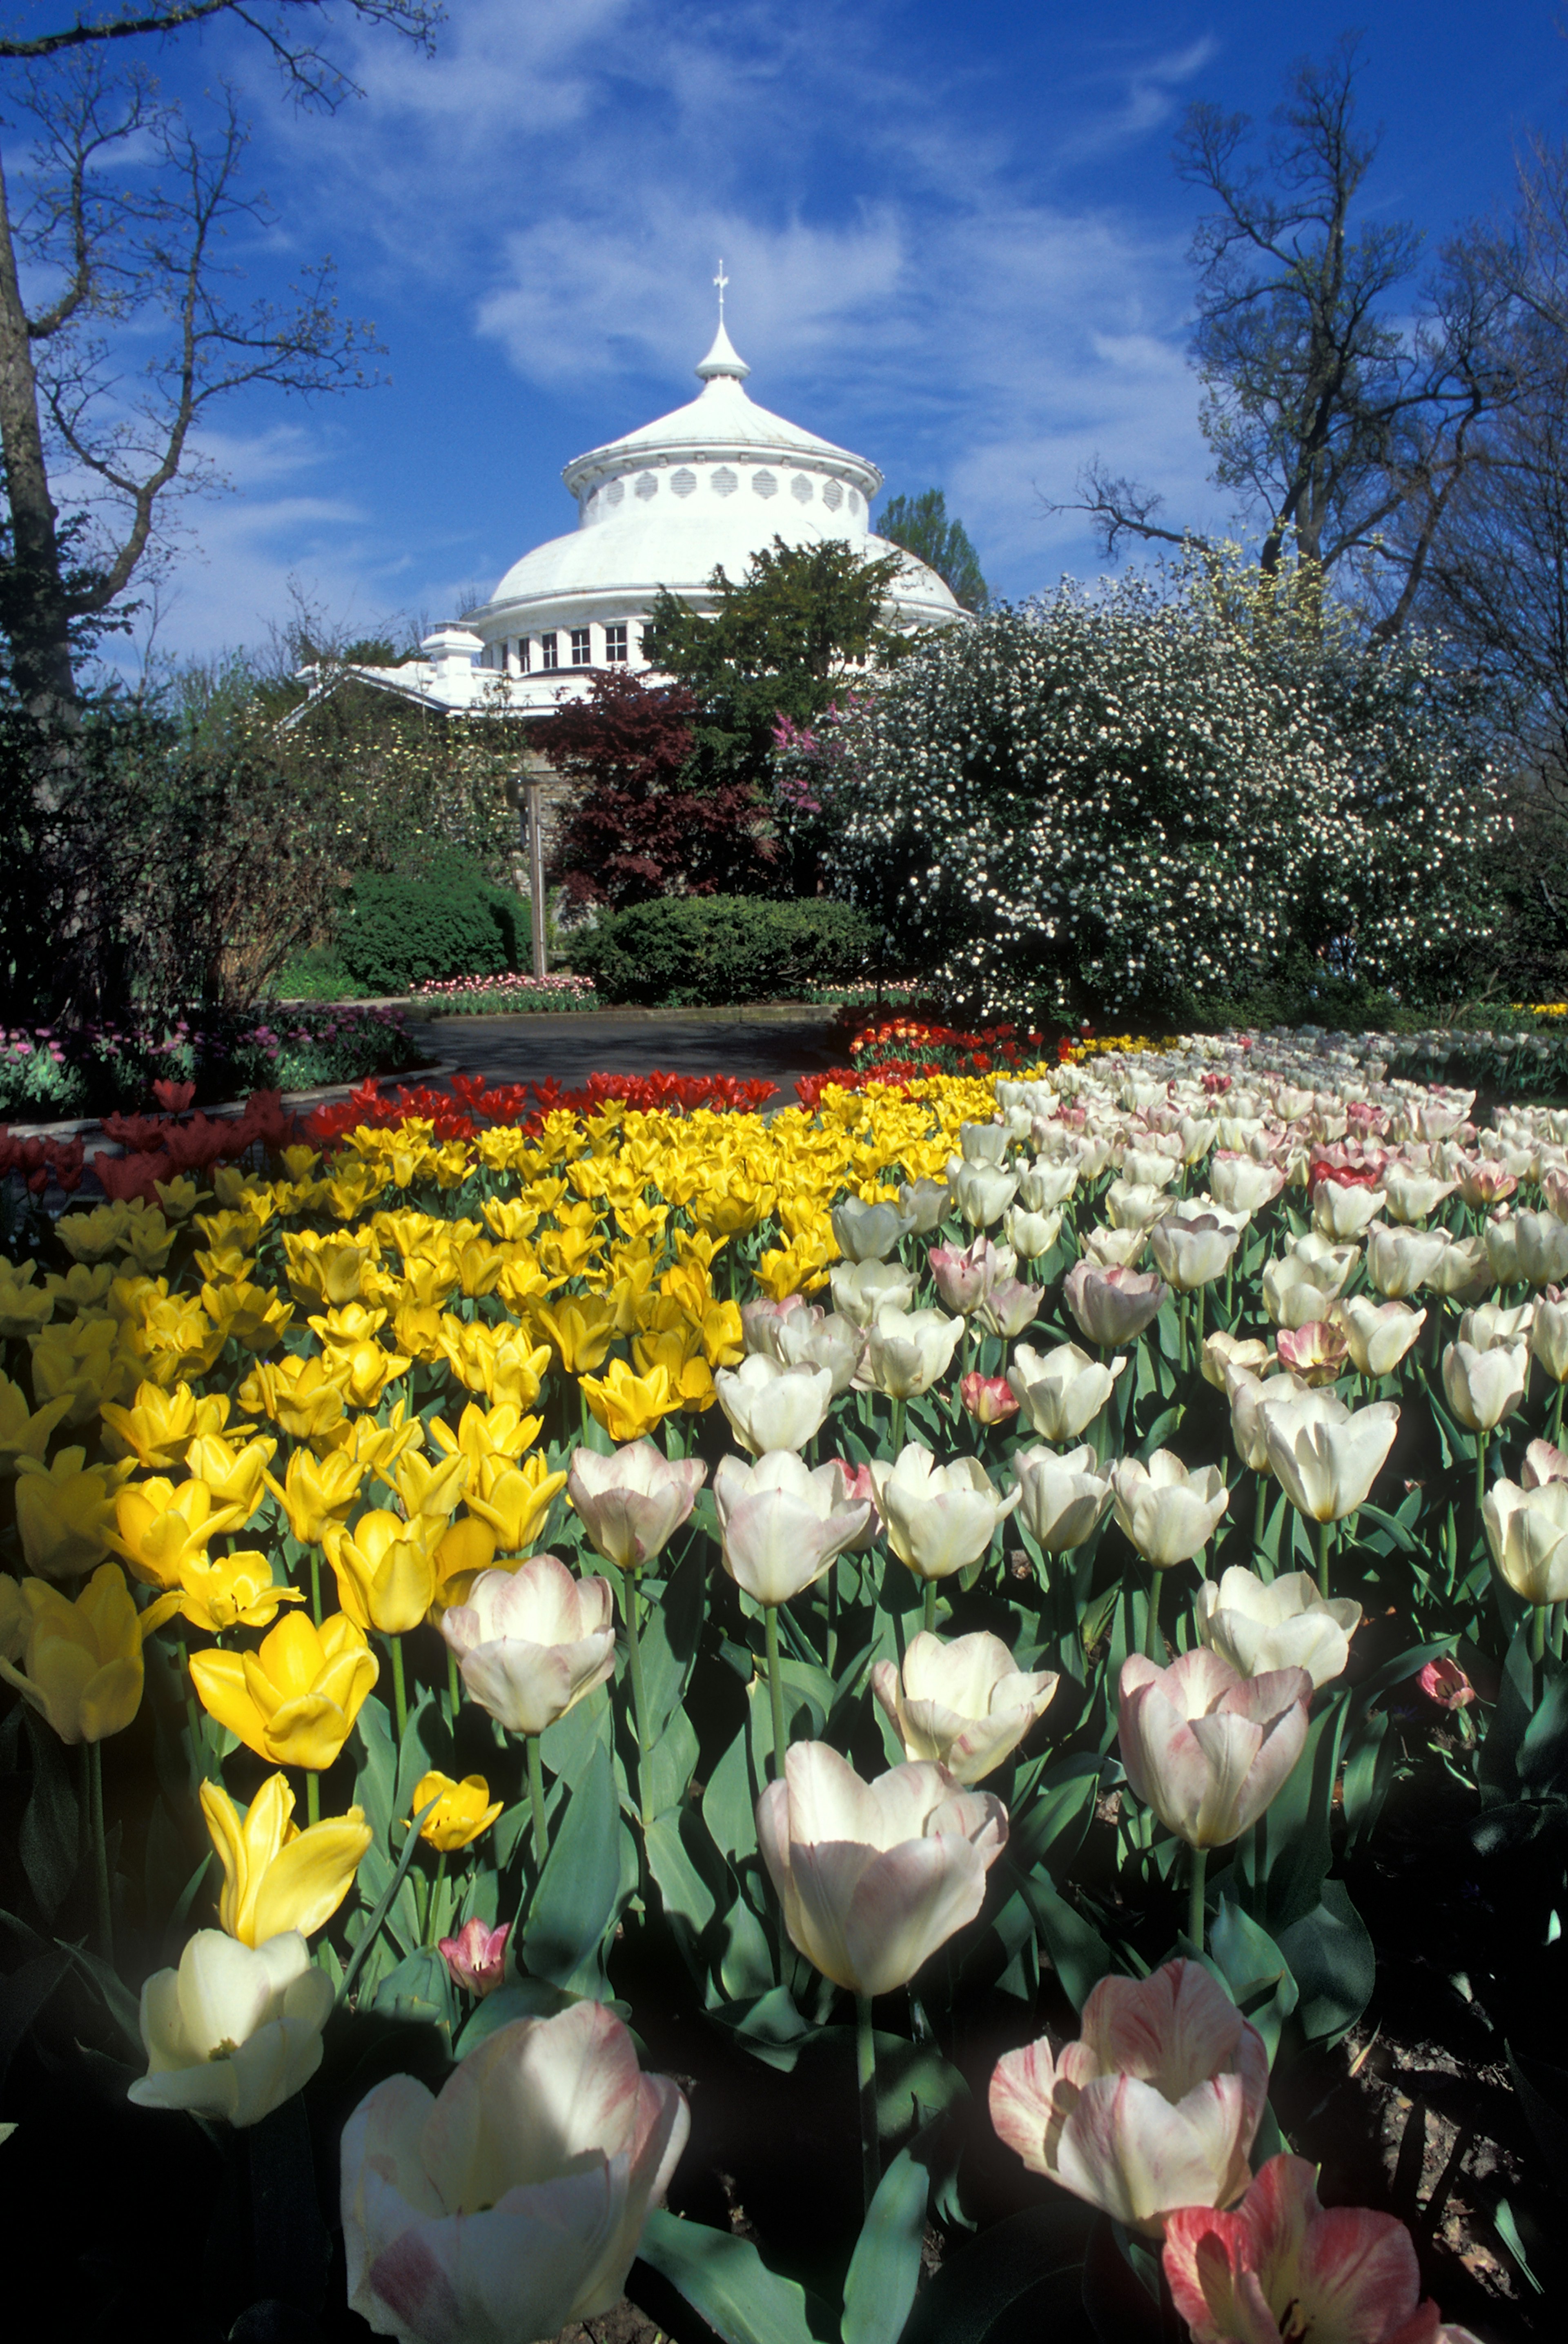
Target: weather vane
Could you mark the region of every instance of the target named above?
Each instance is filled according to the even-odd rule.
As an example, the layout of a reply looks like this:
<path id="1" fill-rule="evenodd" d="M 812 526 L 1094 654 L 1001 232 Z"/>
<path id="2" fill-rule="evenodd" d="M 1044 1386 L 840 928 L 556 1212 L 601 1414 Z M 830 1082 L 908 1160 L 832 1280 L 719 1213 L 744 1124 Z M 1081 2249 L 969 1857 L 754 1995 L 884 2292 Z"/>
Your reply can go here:
<path id="1" fill-rule="evenodd" d="M 718 313 L 720 326 L 723 324 L 724 308 L 724 291 L 729 280 L 724 272 L 723 262 L 721 255 L 718 263 L 718 272 L 713 281 L 718 289 Z"/>

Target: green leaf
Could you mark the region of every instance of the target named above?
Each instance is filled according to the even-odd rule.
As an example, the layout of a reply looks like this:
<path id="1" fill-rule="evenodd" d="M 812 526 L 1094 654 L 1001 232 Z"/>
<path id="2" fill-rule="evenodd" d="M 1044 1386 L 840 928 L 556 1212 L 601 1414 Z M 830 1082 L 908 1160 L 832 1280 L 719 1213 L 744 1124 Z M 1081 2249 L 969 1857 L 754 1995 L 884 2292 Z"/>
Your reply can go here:
<path id="1" fill-rule="evenodd" d="M 410 1710 L 399 1753 L 393 1824 L 395 1829 L 404 1824 L 413 1810 L 415 1790 L 420 1779 L 432 1770 L 446 1771 L 451 1755 L 449 1737 L 432 1690 L 421 1686 Z"/>
<path id="2" fill-rule="evenodd" d="M 754 1778 L 748 1723 L 744 1723 L 710 1776 L 702 1802 L 703 1817 L 716 1845 L 732 1863 L 757 1853 L 754 1809 L 762 1781 Z M 748 1713 L 755 1702 L 755 1693 L 748 1691 Z M 765 1692 L 761 1699 L 764 1709 L 768 1707 Z"/>
<path id="3" fill-rule="evenodd" d="M 713 1849 L 703 1830 L 700 1818 L 688 1807 L 656 1815 L 644 1838 L 648 1862 L 668 1922 L 692 1973 L 705 1984 L 708 1974 L 700 1946 L 717 1913 L 724 1882 L 721 1872 L 716 1882 L 710 1875 L 719 1872 Z"/>
<path id="4" fill-rule="evenodd" d="M 707 1579 L 706 1556 L 701 1542 L 693 1541 L 684 1558 L 668 1581 L 643 1591 L 652 1597 L 642 1609 L 642 1661 L 652 1735 L 658 1737 L 687 1687 L 699 1644 L 706 1607 Z"/>
<path id="5" fill-rule="evenodd" d="M 397 1755 L 393 1745 L 390 1718 L 386 1705 L 372 1694 L 361 1704 L 357 1721 L 361 1755 L 356 1776 L 354 1796 L 382 1846 L 389 1846 L 396 1801 Z"/>
<path id="6" fill-rule="evenodd" d="M 1046 1951 L 1076 2009 L 1080 2009 L 1096 1984 L 1117 1966 L 1106 1942 L 1049 1882 L 1033 1874 L 1019 1882 L 1019 1890 L 1030 1905 Z"/>
<path id="7" fill-rule="evenodd" d="M 893 2160 L 877 2188 L 853 2253 L 845 2284 L 841 2344 L 898 2344 L 918 2284 L 930 2180 L 926 2167 L 906 2148 Z"/>
<path id="8" fill-rule="evenodd" d="M 1081 2266 L 1094 2215 L 1089 2208 L 1059 2194 L 1052 2200 L 996 2222 L 946 2259 L 916 2299 L 902 2344 L 1007 2344 L 1035 2338 L 1042 2344 L 1093 2344 L 1094 2334 L 1081 2309 Z"/>
<path id="9" fill-rule="evenodd" d="M 1370 2001 L 1375 1982 L 1376 1959 L 1372 1941 L 1343 1884 L 1337 1880 L 1325 1881 L 1319 1902 L 1311 1911 L 1280 1932 L 1277 1941 L 1299 1988 L 1298 2017 L 1308 2040 L 1333 2043 L 1358 2020 Z"/>
<path id="10" fill-rule="evenodd" d="M 612 1712 L 608 1686 L 601 1684 L 548 1727 L 541 1739 L 541 1755 L 551 1776 L 572 1783 L 586 1769 L 596 1742 L 608 1736 Z"/>
<path id="11" fill-rule="evenodd" d="M 1303 1750 L 1284 1786 L 1266 1812 L 1267 1866 L 1264 1889 L 1267 1923 L 1275 1935 L 1315 1906 L 1332 1860 L 1330 1828 L 1340 1748 L 1347 1713 L 1347 1695 L 1332 1695 L 1310 1723 Z"/>
<path id="12" fill-rule="evenodd" d="M 434 1947 L 422 1947 L 410 1954 L 379 1982 L 371 2006 L 379 2015 L 438 2025 L 450 2031 L 453 2016 L 451 1981 L 445 1961 Z"/>
<path id="13" fill-rule="evenodd" d="M 1021 1871 L 1042 1869 L 1055 1878 L 1061 1878 L 1079 1848 L 1091 1819 L 1101 1774 L 1101 1762 L 1091 1754 L 1068 1760 L 1044 1781 L 1010 1836 L 1007 1852 L 1009 1863 Z"/>
<path id="14" fill-rule="evenodd" d="M 523 2018 L 553 2016 L 572 2005 L 573 1996 L 542 1980 L 523 1978 L 492 1991 L 479 2002 L 457 2037 L 456 2055 L 460 2061 L 487 2037 L 500 2027 Z"/>
<path id="15" fill-rule="evenodd" d="M 1209 1965 L 1219 1970 L 1235 2003 L 1262 2036 L 1272 2066 L 1283 2022 L 1297 2006 L 1300 1991 L 1279 1944 L 1258 1924 L 1222 1894 L 1209 1936 Z"/>
<path id="16" fill-rule="evenodd" d="M 678 1705 L 667 1715 L 648 1761 L 647 1788 L 652 1814 L 656 1817 L 681 1806 L 699 1758 L 698 1737 L 683 1707 Z"/>
<path id="17" fill-rule="evenodd" d="M 613 1768 L 607 1744 L 596 1743 L 587 1769 L 573 1786 L 530 1905 L 521 1935 L 521 1960 L 531 1975 L 575 1992 L 599 1995 L 604 1983 L 598 1955 L 620 1909 L 622 1884 L 620 1836 L 622 1826 Z"/>
<path id="18" fill-rule="evenodd" d="M 639 2248 L 639 2258 L 667 2280 L 725 2344 L 828 2344 L 835 2332 L 831 2315 L 800 2286 L 768 2270 L 755 2247 L 749 2242 L 657 2209 L 649 2217 Z"/>

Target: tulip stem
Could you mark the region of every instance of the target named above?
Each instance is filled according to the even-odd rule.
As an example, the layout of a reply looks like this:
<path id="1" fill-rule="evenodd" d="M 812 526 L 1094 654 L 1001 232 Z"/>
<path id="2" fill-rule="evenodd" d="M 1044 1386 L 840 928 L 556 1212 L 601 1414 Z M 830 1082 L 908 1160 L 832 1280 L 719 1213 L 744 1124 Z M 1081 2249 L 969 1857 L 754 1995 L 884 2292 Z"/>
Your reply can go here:
<path id="1" fill-rule="evenodd" d="M 639 1818 L 645 1832 L 652 1820 L 649 1809 L 647 1778 L 650 1739 L 647 1727 L 646 1702 L 640 1644 L 639 1596 L 636 1572 L 629 1571 L 623 1573 L 626 1606 L 628 1664 L 632 1685 L 634 1728 L 639 1750 L 638 1785 Z"/>
<path id="2" fill-rule="evenodd" d="M 1554 1446 L 1561 1447 L 1564 1400 L 1564 1384 L 1560 1381 L 1555 1389 L 1553 1405 L 1551 1440 Z"/>
<path id="3" fill-rule="evenodd" d="M 783 1777 L 787 1743 L 780 1654 L 777 1606 L 764 1606 L 764 1630 L 773 1731 L 773 1773 L 775 1779 Z"/>
<path id="4" fill-rule="evenodd" d="M 306 1772 L 306 1787 L 308 1819 L 309 1824 L 314 1825 L 320 1821 L 320 1785 L 319 1771 L 309 1768 Z"/>
<path id="5" fill-rule="evenodd" d="M 1488 1435 L 1483 1430 L 1476 1433 L 1476 1462 L 1475 1478 L 1476 1538 L 1479 1544 L 1484 1534 L 1485 1465 Z"/>
<path id="6" fill-rule="evenodd" d="M 400 1752 L 407 1723 L 407 1704 L 403 1659 L 400 1635 L 394 1634 L 389 1639 L 392 1665 L 394 1701 L 399 1745 Z"/>
<path id="7" fill-rule="evenodd" d="M 527 1776 L 532 1819 L 532 1834 L 534 1854 L 541 1868 L 548 1852 L 548 1836 L 541 1740 L 539 1733 L 530 1733 L 526 1738 Z"/>
<path id="8" fill-rule="evenodd" d="M 1201 1955 L 1204 1949 L 1206 1917 L 1205 1896 L 1208 1852 L 1206 1848 L 1193 1847 L 1190 1853 L 1189 1918 L 1188 1936 L 1195 1951 Z"/>
<path id="9" fill-rule="evenodd" d="M 1537 1605 L 1533 1611 L 1530 1628 L 1529 1651 L 1532 1662 L 1539 1669 L 1544 1660 L 1547 1610 L 1546 1605 Z"/>
<path id="10" fill-rule="evenodd" d="M 868 2212 L 880 2181 L 875 2053 L 871 1996 L 856 1993 L 856 2047 L 864 2201 Z"/>
<path id="11" fill-rule="evenodd" d="M 928 1579 L 925 1581 L 923 1601 L 923 1626 L 926 1632 L 935 1633 L 936 1624 L 937 1604 L 937 1590 L 936 1581 Z"/>
<path id="12" fill-rule="evenodd" d="M 1253 1534 L 1254 1554 L 1260 1552 L 1263 1542 L 1268 1488 L 1266 1475 L 1260 1468 L 1255 1470 L 1255 1500 Z"/>
<path id="13" fill-rule="evenodd" d="M 902 1450 L 905 1404 L 903 1396 L 893 1397 L 890 1405 L 890 1447 L 892 1458 L 895 1462 Z"/>
<path id="14" fill-rule="evenodd" d="M 112 1902 L 104 1814 L 101 1743 L 96 1740 L 87 1743 L 87 1783 L 90 1809 L 90 1825 L 95 1855 L 97 1935 L 102 1959 L 112 1965 L 114 1959 Z"/>
<path id="15" fill-rule="evenodd" d="M 455 1653 L 449 1645 L 447 1652 L 448 1690 L 450 1715 L 450 1722 L 454 1731 L 461 1700 L 460 1685 Z"/>
<path id="16" fill-rule="evenodd" d="M 312 1618 L 315 1625 L 319 1628 L 322 1619 L 322 1609 L 320 1585 L 320 1551 L 313 1544 L 309 1547 L 310 1600 Z"/>
<path id="17" fill-rule="evenodd" d="M 1316 1523 L 1317 1537 L 1320 1595 L 1326 1600 L 1330 1593 L 1330 1554 L 1333 1533 L 1332 1521 L 1323 1520 Z"/>
<path id="18" fill-rule="evenodd" d="M 1196 1326 L 1194 1342 L 1194 1353 L 1197 1359 L 1201 1362 L 1203 1352 L 1203 1332 L 1205 1310 L 1205 1288 L 1200 1285 L 1195 1289 L 1191 1298 L 1196 1317 Z"/>
<path id="19" fill-rule="evenodd" d="M 1165 1664 L 1165 1648 L 1159 1622 L 1164 1574 L 1161 1570 L 1153 1567 L 1146 1633 L 1145 1656 L 1158 1666 Z"/>

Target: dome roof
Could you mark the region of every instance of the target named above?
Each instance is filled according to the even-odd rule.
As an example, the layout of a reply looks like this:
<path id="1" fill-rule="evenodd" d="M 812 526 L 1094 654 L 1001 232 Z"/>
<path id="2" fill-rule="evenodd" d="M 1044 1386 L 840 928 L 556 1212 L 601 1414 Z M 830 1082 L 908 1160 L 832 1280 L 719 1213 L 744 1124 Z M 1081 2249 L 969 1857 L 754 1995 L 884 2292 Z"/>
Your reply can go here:
<path id="1" fill-rule="evenodd" d="M 722 321 L 713 346 L 695 370 L 704 387 L 691 402 L 570 462 L 561 476 L 580 506 L 577 530 L 534 549 L 509 570 L 487 602 L 463 619 L 488 645 L 538 629 L 640 618 L 663 587 L 703 608 L 714 600 L 708 582 L 717 567 L 738 582 L 754 555 L 777 537 L 789 546 L 846 541 L 871 561 L 897 551 L 869 531 L 868 506 L 884 484 L 875 464 L 756 405 L 743 385 L 751 370 L 733 350 Z M 943 580 L 907 554 L 893 596 L 900 620 L 914 626 L 952 622 L 963 613 Z"/>

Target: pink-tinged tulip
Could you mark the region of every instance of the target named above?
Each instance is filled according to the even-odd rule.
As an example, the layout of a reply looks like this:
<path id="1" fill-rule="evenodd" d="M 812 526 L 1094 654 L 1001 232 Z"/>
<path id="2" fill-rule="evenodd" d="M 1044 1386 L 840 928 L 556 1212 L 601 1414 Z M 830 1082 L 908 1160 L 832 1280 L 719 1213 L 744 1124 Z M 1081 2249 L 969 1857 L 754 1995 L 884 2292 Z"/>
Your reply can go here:
<path id="1" fill-rule="evenodd" d="M 1452 1412 L 1469 1430 L 1488 1432 L 1522 1403 L 1528 1378 L 1528 1353 L 1524 1342 L 1482 1350 L 1462 1340 L 1446 1346 L 1441 1361 L 1444 1391 Z"/>
<path id="2" fill-rule="evenodd" d="M 945 1308 L 967 1317 L 999 1282 L 1011 1278 L 1017 1268 L 1017 1256 L 1010 1247 L 1000 1247 L 982 1234 L 964 1247 L 946 1245 L 928 1249 L 927 1259 L 938 1298 Z"/>
<path id="3" fill-rule="evenodd" d="M 567 1495 L 600 1555 L 622 1569 L 640 1570 L 660 1552 L 670 1537 L 688 1518 L 706 1476 L 706 1465 L 698 1460 L 669 1460 L 651 1440 L 644 1439 L 619 1448 L 609 1457 L 582 1448 L 575 1451 L 568 1475 Z"/>
<path id="4" fill-rule="evenodd" d="M 1189 2325 L 1193 2344 L 1282 2344 L 1307 2337 L 1327 2344 L 1476 2344 L 1467 2330 L 1442 2323 L 1437 2305 L 1421 2300 L 1420 2266 L 1408 2230 L 1395 2217 L 1361 2208 L 1323 2209 L 1317 2197 L 1311 2164 L 1283 2153 L 1268 2160 L 1233 2213 L 1195 2204 L 1172 2212 L 1166 2225 L 1163 2263 L 1177 2309 Z"/>
<path id="5" fill-rule="evenodd" d="M 1458 1167 L 1458 1187 L 1462 1201 L 1474 1211 L 1485 1209 L 1515 1193 L 1519 1183 L 1502 1163 L 1493 1159 L 1462 1160 Z"/>
<path id="6" fill-rule="evenodd" d="M 1114 1347 L 1135 1339 L 1156 1318 L 1168 1290 L 1159 1277 L 1120 1267 L 1103 1268 L 1087 1260 L 1080 1260 L 1064 1279 L 1063 1293 L 1077 1326 L 1089 1340 L 1102 1347 Z"/>
<path id="7" fill-rule="evenodd" d="M 984 1377 L 976 1371 L 970 1371 L 961 1379 L 959 1388 L 960 1402 L 966 1412 L 978 1423 L 988 1426 L 1000 1422 L 1017 1413 L 1019 1404 L 1005 1377 Z"/>
<path id="8" fill-rule="evenodd" d="M 996 2134 L 1026 2164 L 1128 2226 L 1157 2237 L 1176 2208 L 1225 2205 L 1239 2195 L 1249 2178 L 1249 2152 L 1266 2105 L 1270 2059 L 1261 2038 L 1201 1964 L 1179 1959 L 1138 1981 L 1112 1975 L 1100 1981 L 1083 2007 L 1081 2037 L 1055 2055 L 1047 2038 L 1006 2056 L 994 2071 L 988 2098 Z"/>
<path id="9" fill-rule="evenodd" d="M 769 1607 L 784 1603 L 823 1576 L 844 1551 L 864 1536 L 871 1518 L 870 1505 L 845 1503 L 841 1470 L 835 1462 L 811 1469 L 792 1450 L 781 1449 L 751 1462 L 729 1455 L 720 1460 L 713 1485 L 723 1565 L 731 1577 L 754 1600 Z"/>
<path id="10" fill-rule="evenodd" d="M 499 1987 L 504 1981 L 506 1949 L 511 1925 L 491 1928 L 476 1917 L 467 1922 L 455 1938 L 440 1938 L 437 1945 L 455 1983 L 481 1998 Z"/>
<path id="11" fill-rule="evenodd" d="M 1418 1682 L 1422 1692 L 1439 1706 L 1455 1712 L 1472 1703 L 1476 1697 L 1474 1688 L 1462 1665 L 1450 1655 L 1427 1663 L 1419 1673 Z"/>
<path id="12" fill-rule="evenodd" d="M 1018 1672 L 1007 1646 L 998 1638 L 982 1631 L 946 1642 L 927 1631 L 911 1639 L 901 1668 L 892 1661 L 879 1661 L 873 1669 L 873 1692 L 911 1761 L 927 1761 L 945 1767 L 966 1787 L 984 1778 L 1010 1753 L 1050 1702 L 1059 1680 L 1056 1672 Z"/>
<path id="13" fill-rule="evenodd" d="M 760 1354 L 784 1363 L 784 1354 L 780 1347 L 780 1332 L 785 1318 L 806 1311 L 808 1308 L 804 1296 L 794 1294 L 777 1300 L 760 1298 L 740 1306 L 745 1350 L 749 1354 Z"/>
<path id="14" fill-rule="evenodd" d="M 1102 1473 L 1095 1450 L 1086 1444 L 1063 1454 L 1041 1444 L 1016 1451 L 1012 1463 L 1020 1495 L 1018 1519 L 1047 1553 L 1055 1555 L 1083 1545 L 1101 1520 L 1114 1494 L 1108 1474 Z"/>
<path id="15" fill-rule="evenodd" d="M 905 1985 L 933 1953 L 976 1915 L 984 1900 L 986 1873 L 1007 1842 L 1007 1816 L 1003 1803 L 988 1793 L 964 1790 L 946 1770 L 930 1763 L 901 1764 L 866 1784 L 837 1753 L 821 1743 L 796 1743 L 787 1752 L 784 1773 L 766 1787 L 755 1809 L 759 1844 L 782 1904 L 790 1941 L 823 1975 L 856 1994 L 873 1996 Z"/>
<path id="16" fill-rule="evenodd" d="M 408 2075 L 389 2076 L 359 2105 L 344 2130 L 339 2158 L 349 2303 L 378 2332 L 414 2344 L 512 2344 L 557 2335 L 566 2324 L 606 2312 L 620 2298 L 650 2209 L 661 2201 L 690 2130 L 686 2100 L 670 2078 L 640 2073 L 631 2034 L 607 2006 L 585 2000 L 548 2019 L 521 2019 L 499 2028 L 458 2065 L 438 2096 Z"/>
<path id="17" fill-rule="evenodd" d="M 1045 1289 L 1011 1278 L 997 1282 L 978 1304 L 974 1314 L 975 1325 L 1005 1340 L 1013 1340 L 1035 1321 L 1045 1299 Z"/>
<path id="18" fill-rule="evenodd" d="M 1279 1364 L 1302 1382 L 1312 1387 L 1333 1384 L 1344 1369 L 1350 1349 L 1343 1330 L 1330 1321 L 1312 1319 L 1295 1330 L 1281 1325 L 1275 1340 Z"/>
<path id="19" fill-rule="evenodd" d="M 1201 1372 L 1206 1382 L 1219 1391 L 1228 1391 L 1227 1374 L 1232 1367 L 1261 1379 L 1275 1363 L 1275 1356 L 1268 1343 L 1259 1339 L 1239 1339 L 1219 1329 L 1204 1339 L 1201 1359 Z"/>
<path id="20" fill-rule="evenodd" d="M 609 1581 L 597 1577 L 579 1581 L 558 1557 L 541 1553 L 514 1571 L 487 1571 L 476 1576 L 466 1601 L 444 1612 L 440 1629 L 457 1659 L 465 1686 L 476 1702 L 510 1732 L 539 1734 L 614 1672 L 613 1600 Z"/>
<path id="21" fill-rule="evenodd" d="M 893 1551 L 921 1581 L 937 1581 L 977 1562 L 988 1551 L 998 1526 L 1020 1501 L 1017 1488 L 1003 1497 L 975 1457 L 961 1457 L 942 1467 L 920 1443 L 909 1442 L 895 1461 L 873 1460 L 869 1468 L 881 1518 Z"/>
<path id="22" fill-rule="evenodd" d="M 1188 1845 L 1203 1849 L 1228 1844 L 1266 1810 L 1292 1771 L 1305 1744 L 1312 1680 L 1307 1670 L 1293 1666 L 1243 1679 L 1215 1652 L 1198 1646 L 1164 1669 L 1139 1654 L 1123 1662 L 1118 1691 L 1118 1737 L 1122 1763 L 1131 1789 Z"/>
<path id="23" fill-rule="evenodd" d="M 865 1505 L 868 1517 L 864 1530 L 845 1545 L 844 1552 L 857 1552 L 866 1551 L 882 1533 L 884 1528 L 869 1464 L 865 1462 L 855 1463 L 840 1456 L 829 1460 L 840 1478 L 842 1503 L 853 1506 Z"/>
<path id="24" fill-rule="evenodd" d="M 1228 1496 L 1218 1468 L 1210 1466 L 1190 1470 L 1170 1451 L 1158 1450 L 1147 1460 L 1122 1459 L 1109 1468 L 1117 1521 L 1140 1555 L 1157 1569 L 1166 1569 L 1192 1559 L 1204 1547 L 1228 1506 Z"/>
<path id="25" fill-rule="evenodd" d="M 1568 1453 L 1543 1440 L 1536 1440 L 1527 1445 L 1520 1480 L 1524 1490 L 1539 1488 L 1554 1480 L 1568 1480 Z"/>

